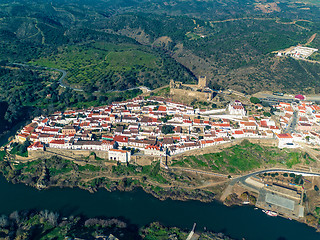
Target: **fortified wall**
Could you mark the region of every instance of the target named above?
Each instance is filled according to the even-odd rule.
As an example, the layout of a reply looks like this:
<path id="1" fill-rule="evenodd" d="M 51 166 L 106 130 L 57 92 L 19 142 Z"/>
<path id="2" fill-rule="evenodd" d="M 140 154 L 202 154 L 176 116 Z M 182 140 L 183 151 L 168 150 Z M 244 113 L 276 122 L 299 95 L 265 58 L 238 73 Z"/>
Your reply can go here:
<path id="1" fill-rule="evenodd" d="M 212 98 L 210 93 L 200 92 L 189 90 L 182 89 L 170 88 L 170 94 L 172 95 L 176 95 L 183 99 L 184 98 L 194 98 L 198 100 L 199 101 L 205 101 L 209 100 L 209 102 Z"/>
<path id="2" fill-rule="evenodd" d="M 108 151 L 84 150 L 69 150 L 49 148 L 45 151 L 42 150 L 32 151 L 29 152 L 29 157 L 27 158 L 16 156 L 16 159 L 22 161 L 30 161 L 32 160 L 49 158 L 52 156 L 59 156 L 66 159 L 74 161 L 80 160 L 81 161 L 87 161 L 89 156 L 93 151 L 97 157 L 108 160 Z M 241 143 L 243 140 L 247 140 L 252 143 L 259 144 L 264 146 L 277 147 L 279 142 L 275 139 L 259 139 L 261 138 L 252 139 L 237 139 L 230 142 L 219 145 L 203 148 L 193 150 L 189 151 L 176 155 L 172 156 L 167 156 L 169 165 L 172 159 L 180 159 L 187 156 L 200 155 L 219 152 L 226 148 L 228 148 Z M 160 160 L 161 157 L 153 156 L 136 156 L 132 155 L 132 161 L 140 164 L 141 165 L 150 165 L 154 161 Z"/>
<path id="3" fill-rule="evenodd" d="M 97 157 L 104 159 L 108 159 L 108 152 L 106 151 L 86 150 L 67 150 L 63 149 L 47 148 L 46 152 L 42 150 L 33 151 L 29 151 L 29 157 L 27 158 L 22 158 L 20 159 L 16 158 L 19 160 L 32 160 L 40 158 L 46 158 L 56 155 L 54 156 L 59 156 L 63 158 L 65 158 L 69 160 L 83 160 L 88 159 L 88 158 L 93 151 L 95 153 Z"/>
<path id="4" fill-rule="evenodd" d="M 174 159 L 178 160 L 182 158 L 187 156 L 202 155 L 212 153 L 216 153 L 222 151 L 223 151 L 223 149 L 231 147 L 240 144 L 243 140 L 247 140 L 252 143 L 257 144 L 258 144 L 269 147 L 277 147 L 279 142 L 275 139 L 263 139 L 257 138 L 253 139 L 247 138 L 249 139 L 236 139 L 231 142 L 224 143 L 220 145 L 217 145 L 204 148 L 197 149 L 189 151 L 176 155 L 168 157 L 168 162 L 170 163 L 172 159 Z"/>
<path id="5" fill-rule="evenodd" d="M 196 100 L 201 101 L 210 101 L 212 100 L 214 96 L 214 92 L 206 86 L 208 85 L 207 80 L 205 76 L 200 76 L 198 80 L 198 85 L 184 84 L 181 82 L 176 81 L 172 80 L 170 82 L 170 94 L 172 95 L 176 95 L 182 98 L 186 97 L 198 99 Z"/>

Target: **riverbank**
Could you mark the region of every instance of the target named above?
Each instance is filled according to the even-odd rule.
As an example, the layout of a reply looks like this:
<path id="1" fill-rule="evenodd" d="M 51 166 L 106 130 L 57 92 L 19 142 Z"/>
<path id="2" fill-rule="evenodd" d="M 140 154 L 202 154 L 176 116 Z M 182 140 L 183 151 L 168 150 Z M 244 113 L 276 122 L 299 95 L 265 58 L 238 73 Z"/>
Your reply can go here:
<path id="1" fill-rule="evenodd" d="M 205 229 L 214 232 L 222 232 L 231 237 L 236 239 L 257 240 L 277 240 L 281 237 L 288 240 L 297 239 L 303 239 L 314 240 L 319 239 L 320 235 L 307 225 L 277 217 L 273 218 L 269 217 L 260 211 L 254 210 L 251 206 L 233 207 L 227 207 L 216 201 L 208 203 L 203 203 L 199 201 L 174 201 L 169 199 L 161 201 L 146 193 L 140 189 L 135 189 L 129 192 L 116 191 L 110 192 L 104 189 L 100 189 L 93 194 L 78 188 L 52 188 L 40 191 L 33 187 L 29 187 L 24 184 L 13 184 L 8 182 L 2 177 L 0 177 L 0 188 L 3 197 L 0 200 L 0 215 L 4 214 L 8 215 L 16 210 L 21 211 L 32 209 L 40 211 L 44 209 L 54 212 L 58 212 L 63 216 L 75 216 L 82 215 L 88 218 L 115 218 L 126 219 L 131 223 L 141 227 L 147 225 L 151 222 L 159 221 L 163 226 L 175 226 L 190 231 L 194 222 L 198 224 L 196 230 L 200 231 Z M 266 229 L 273 229 L 273 231 L 266 231 L 262 237 L 261 233 Z"/>
<path id="2" fill-rule="evenodd" d="M 131 165 L 127 166 L 110 164 L 95 165 L 91 162 L 82 166 L 70 161 L 56 157 L 49 159 L 16 164 L 4 161 L 0 163 L 0 169 L 7 179 L 13 183 L 22 183 L 41 190 L 56 188 L 79 188 L 93 193 L 98 192 L 104 189 L 110 192 L 122 191 L 123 192 L 131 192 L 140 188 L 145 192 L 162 201 L 169 199 L 181 201 L 188 201 L 192 200 L 206 203 L 214 201 L 221 201 L 220 197 L 228 183 L 228 179 L 223 182 L 219 182 L 217 178 L 210 177 L 212 181 L 216 181 L 216 184 L 211 184 L 204 185 L 203 189 L 195 186 L 195 182 L 208 181 L 208 177 L 200 177 L 200 179 L 196 179 L 196 174 L 189 173 L 189 176 L 181 172 L 170 172 L 160 168 L 159 163 L 154 163 L 150 166 L 137 166 Z M 249 201 L 252 206 L 256 204 L 257 195 L 244 189 L 241 191 L 232 191 L 222 203 L 229 207 L 238 206 L 243 206 L 243 202 Z M 175 179 L 183 177 L 189 180 L 188 184 L 182 185 L 178 181 L 166 182 L 168 175 Z M 304 218 L 298 221 L 307 224 L 318 230 L 318 225 L 312 224 Z"/>
<path id="3" fill-rule="evenodd" d="M 169 199 L 183 201 L 188 201 L 193 200 L 201 202 L 211 202 L 215 200 L 223 202 L 226 206 L 242 206 L 244 202 L 249 202 L 255 206 L 258 195 L 245 188 L 236 191 L 234 187 L 229 191 L 227 186 L 233 185 L 235 180 L 228 177 L 227 172 L 224 174 L 208 174 L 209 170 L 208 168 L 197 171 L 190 171 L 184 166 L 177 166 L 166 169 L 161 167 L 158 161 L 150 161 L 151 165 L 138 165 L 136 160 L 129 164 L 118 164 L 115 162 L 102 159 L 98 157 L 93 153 L 86 157 L 68 160 L 55 155 L 47 156 L 41 159 L 37 158 L 27 159 L 12 155 L 7 152 L 6 155 L 0 163 L 0 170 L 8 180 L 14 183 L 22 183 L 38 189 L 51 189 L 56 187 L 65 188 L 78 188 L 86 190 L 93 193 L 105 188 L 109 192 L 121 191 L 126 192 L 131 192 L 140 188 L 145 192 L 162 201 Z M 252 158 L 256 159 L 264 153 L 258 145 L 242 142 L 241 145 L 230 147 L 223 150 L 228 160 L 230 156 L 243 148 L 248 149 L 250 146 Z M 315 201 L 314 196 L 308 203 L 309 209 L 306 214 L 306 217 L 297 220 L 318 229 L 318 219 L 310 209 L 310 201 Z M 187 156 L 179 162 L 186 163 L 198 166 L 200 162 L 206 162 L 199 159 L 204 157 L 205 155 L 197 155 L 192 157 Z M 228 161 L 223 162 L 226 170 L 229 166 Z M 206 156 L 213 156 L 220 153 L 206 154 Z M 281 152 L 282 155 L 286 156 L 290 153 Z M 306 154 L 302 155 L 307 159 L 311 158 Z M 308 191 L 313 191 L 311 184 Z M 294 152 L 293 156 L 301 154 Z M 243 166 L 238 163 L 238 169 Z M 309 165 L 314 162 L 310 161 Z"/>
<path id="4" fill-rule="evenodd" d="M 128 165 L 130 166 L 118 165 L 102 161 L 93 161 L 80 165 L 77 164 L 72 161 L 64 159 L 54 156 L 49 159 L 31 161 L 23 163 L 17 163 L 14 161 L 10 161 L 10 154 L 4 160 L 0 162 L 0 170 L 8 181 L 15 183 L 22 183 L 40 189 L 46 189 L 54 187 L 67 187 L 71 188 L 78 187 L 82 189 L 90 191 L 91 193 L 95 192 L 99 189 L 103 188 L 109 191 L 131 191 L 137 188 L 141 188 L 146 192 L 161 200 L 170 199 L 183 201 L 190 200 L 196 200 L 204 202 L 209 202 L 213 200 L 218 192 L 222 190 L 221 185 L 225 184 L 225 180 L 218 177 L 210 176 L 198 176 L 192 173 L 187 173 L 176 171 L 165 171 L 160 168 L 160 163 L 156 162 L 151 165 L 146 166 Z M 207 185 L 201 186 L 201 181 L 207 181 Z"/>
<path id="5" fill-rule="evenodd" d="M 37 211 L 33 210 L 26 211 L 15 211 L 8 215 L 2 215 L 0 218 L 0 239 L 65 239 L 66 237 L 74 239 L 115 239 L 172 239 L 183 240 L 187 238 L 188 232 L 182 229 L 175 227 L 166 227 L 157 222 L 153 222 L 145 226 L 141 227 L 130 223 L 124 219 L 110 218 L 87 218 L 81 215 L 75 216 L 60 216 L 59 213 L 46 210 Z M 232 240 L 222 233 L 215 233 L 206 231 L 204 232 L 198 232 L 194 233 L 195 236 L 211 240 Z"/>
<path id="6" fill-rule="evenodd" d="M 135 163 L 129 164 L 118 164 L 113 161 L 104 160 L 97 157 L 93 154 L 88 157 L 81 160 L 68 160 L 54 155 L 48 158 L 24 161 L 17 161 L 11 154 L 7 153 L 4 161 L 0 162 L 0 170 L 8 180 L 14 183 L 22 183 L 40 189 L 49 189 L 54 187 L 67 188 L 78 188 L 86 190 L 92 193 L 96 192 L 100 189 L 105 189 L 110 192 L 118 191 L 130 192 L 140 188 L 145 192 L 163 201 L 169 199 L 183 201 L 193 200 L 203 202 L 211 202 L 215 200 L 223 202 L 227 206 L 242 205 L 250 199 L 250 204 L 255 205 L 258 195 L 243 187 L 237 192 L 233 186 L 232 191 L 226 191 L 227 187 L 233 180 L 223 175 L 219 176 L 210 174 L 202 174 L 206 171 L 187 171 L 182 167 L 177 167 L 166 169 L 160 167 L 160 163 L 156 161 L 148 165 L 141 166 Z M 317 229 L 319 228 L 317 217 L 308 209 L 305 218 L 294 219 L 305 223 Z M 291 218 L 290 216 L 282 215 L 284 217 Z M 222 198 L 222 193 L 226 196 Z"/>

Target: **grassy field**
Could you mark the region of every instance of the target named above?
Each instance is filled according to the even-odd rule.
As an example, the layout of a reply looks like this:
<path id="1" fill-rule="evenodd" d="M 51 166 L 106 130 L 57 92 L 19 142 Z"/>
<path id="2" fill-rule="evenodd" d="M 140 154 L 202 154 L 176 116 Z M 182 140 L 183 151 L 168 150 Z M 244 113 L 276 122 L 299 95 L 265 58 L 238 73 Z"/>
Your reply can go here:
<path id="1" fill-rule="evenodd" d="M 224 173 L 239 173 L 249 171 L 263 166 L 270 165 L 281 164 L 291 168 L 295 165 L 301 163 L 309 163 L 314 160 L 305 153 L 278 149 L 273 147 L 266 147 L 251 143 L 247 141 L 245 141 L 240 144 L 226 149 L 220 152 L 201 155 L 184 157 L 182 160 L 173 160 L 172 166 L 191 167 L 191 168 L 218 171 Z"/>

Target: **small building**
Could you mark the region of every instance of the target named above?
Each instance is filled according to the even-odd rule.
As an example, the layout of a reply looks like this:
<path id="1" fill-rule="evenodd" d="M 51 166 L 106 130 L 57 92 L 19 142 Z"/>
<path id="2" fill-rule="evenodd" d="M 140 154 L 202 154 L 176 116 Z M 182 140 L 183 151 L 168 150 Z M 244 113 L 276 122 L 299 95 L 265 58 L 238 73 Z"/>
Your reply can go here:
<path id="1" fill-rule="evenodd" d="M 108 152 L 108 158 L 109 160 L 113 160 L 125 163 L 128 162 L 130 162 L 131 158 L 131 153 L 130 151 L 114 149 L 110 149 Z"/>
<path id="2" fill-rule="evenodd" d="M 21 134 L 16 135 L 16 139 L 20 142 L 22 143 L 30 139 L 29 138 L 30 135 L 25 133 L 21 133 Z"/>
<path id="3" fill-rule="evenodd" d="M 277 138 L 279 142 L 278 145 L 279 148 L 293 148 L 297 146 L 293 143 L 293 136 L 292 138 L 291 134 L 287 133 L 282 133 L 284 134 L 276 134 L 276 138 Z"/>
<path id="4" fill-rule="evenodd" d="M 72 126 L 71 126 L 67 125 L 69 126 L 64 126 L 62 130 L 62 134 L 64 135 L 75 134 L 76 133 L 76 129 Z"/>
<path id="5" fill-rule="evenodd" d="M 305 97 L 303 95 L 299 94 L 295 96 L 295 99 L 299 100 L 302 101 L 300 100 L 305 100 Z"/>
<path id="6" fill-rule="evenodd" d="M 163 152 L 161 148 L 161 147 L 153 145 L 149 145 L 145 147 L 144 152 L 145 155 L 160 156 L 164 156 L 165 154 L 164 150 Z"/>
<path id="7" fill-rule="evenodd" d="M 246 111 L 244 107 L 240 101 L 237 100 L 232 103 L 229 103 L 228 108 L 227 108 L 230 114 L 233 115 L 237 115 L 246 116 Z"/>
<path id="8" fill-rule="evenodd" d="M 44 145 L 40 142 L 36 142 L 34 143 L 27 148 L 28 152 L 29 151 L 44 150 Z"/>

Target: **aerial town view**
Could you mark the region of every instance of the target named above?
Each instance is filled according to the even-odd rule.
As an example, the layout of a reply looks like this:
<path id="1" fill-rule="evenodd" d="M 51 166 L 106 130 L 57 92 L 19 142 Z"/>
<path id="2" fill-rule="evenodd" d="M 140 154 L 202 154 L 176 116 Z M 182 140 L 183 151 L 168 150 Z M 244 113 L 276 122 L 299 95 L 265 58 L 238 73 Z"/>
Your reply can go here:
<path id="1" fill-rule="evenodd" d="M 172 1 L 154 0 L 94 0 L 90 1 L 42 0 L 0 1 L 0 191 L 0 239 L 99 239 L 112 240 L 121 239 L 232 240 L 236 239 L 263 240 L 320 239 L 320 4 L 316 1 L 281 0 L 277 2 L 256 0 L 220 1 L 176 0 Z"/>

